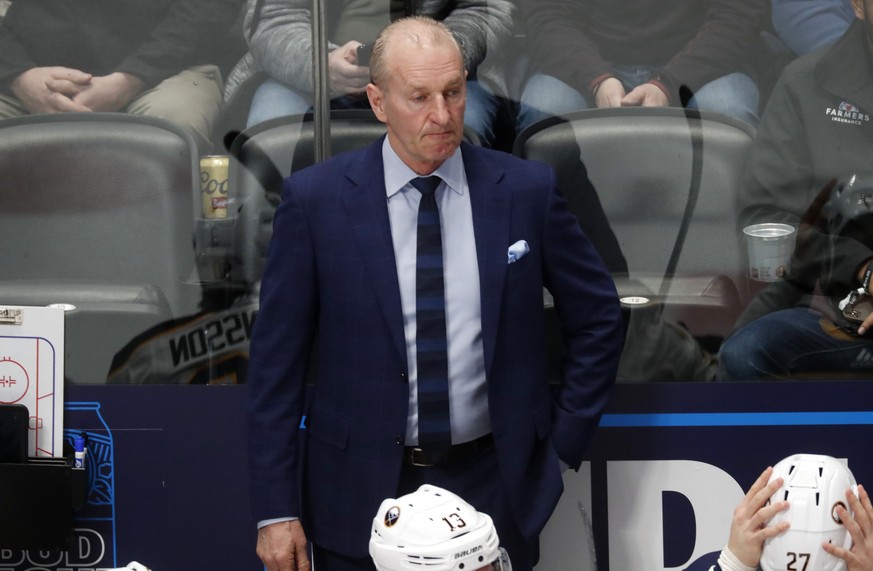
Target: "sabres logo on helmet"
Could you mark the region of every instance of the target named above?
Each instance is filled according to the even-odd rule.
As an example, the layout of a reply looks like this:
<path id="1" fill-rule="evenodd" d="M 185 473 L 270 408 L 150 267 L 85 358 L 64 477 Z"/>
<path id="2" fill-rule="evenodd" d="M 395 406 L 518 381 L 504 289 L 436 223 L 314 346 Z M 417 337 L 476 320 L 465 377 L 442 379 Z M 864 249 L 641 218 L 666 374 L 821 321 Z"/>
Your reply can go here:
<path id="1" fill-rule="evenodd" d="M 385 514 L 384 521 L 386 527 L 391 527 L 396 524 L 400 517 L 400 510 L 399 506 L 393 506 L 389 508 Z"/>

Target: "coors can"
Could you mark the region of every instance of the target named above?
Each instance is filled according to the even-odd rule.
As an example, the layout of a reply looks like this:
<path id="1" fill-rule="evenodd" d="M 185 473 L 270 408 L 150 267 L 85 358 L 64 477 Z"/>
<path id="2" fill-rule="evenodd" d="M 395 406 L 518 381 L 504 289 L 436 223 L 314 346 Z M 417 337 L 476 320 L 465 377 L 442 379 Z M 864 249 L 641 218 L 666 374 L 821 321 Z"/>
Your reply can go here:
<path id="1" fill-rule="evenodd" d="M 229 157 L 225 155 L 211 155 L 200 158 L 200 180 L 202 207 L 202 214 L 205 219 L 227 218 L 228 183 Z"/>

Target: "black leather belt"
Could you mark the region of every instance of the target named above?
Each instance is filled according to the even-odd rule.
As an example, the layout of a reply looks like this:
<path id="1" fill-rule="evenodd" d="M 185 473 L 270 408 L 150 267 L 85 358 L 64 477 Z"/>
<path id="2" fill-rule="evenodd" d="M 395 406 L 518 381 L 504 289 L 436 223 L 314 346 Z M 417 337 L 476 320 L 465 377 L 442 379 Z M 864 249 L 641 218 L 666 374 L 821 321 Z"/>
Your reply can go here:
<path id="1" fill-rule="evenodd" d="M 405 447 L 404 454 L 404 460 L 407 465 L 421 467 L 427 467 L 437 465 L 445 465 L 457 463 L 481 456 L 485 452 L 493 448 L 493 435 L 491 433 L 471 441 L 451 446 L 447 452 L 439 459 L 433 459 L 429 457 L 427 453 L 418 447 Z"/>

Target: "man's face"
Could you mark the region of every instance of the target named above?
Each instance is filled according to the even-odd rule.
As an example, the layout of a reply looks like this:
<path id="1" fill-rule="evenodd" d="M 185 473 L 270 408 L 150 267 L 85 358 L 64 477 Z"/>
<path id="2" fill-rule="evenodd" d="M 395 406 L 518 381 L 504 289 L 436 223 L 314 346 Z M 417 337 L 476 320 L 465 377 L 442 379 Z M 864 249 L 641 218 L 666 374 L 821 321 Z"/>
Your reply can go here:
<path id="1" fill-rule="evenodd" d="M 378 118 L 387 125 L 389 142 L 400 158 L 418 174 L 429 174 L 454 153 L 462 140 L 466 90 L 465 73 L 461 56 L 453 45 L 419 45 L 405 37 L 399 37 L 390 47 L 386 57 L 387 79 L 379 85 L 367 85 L 371 105 Z"/>

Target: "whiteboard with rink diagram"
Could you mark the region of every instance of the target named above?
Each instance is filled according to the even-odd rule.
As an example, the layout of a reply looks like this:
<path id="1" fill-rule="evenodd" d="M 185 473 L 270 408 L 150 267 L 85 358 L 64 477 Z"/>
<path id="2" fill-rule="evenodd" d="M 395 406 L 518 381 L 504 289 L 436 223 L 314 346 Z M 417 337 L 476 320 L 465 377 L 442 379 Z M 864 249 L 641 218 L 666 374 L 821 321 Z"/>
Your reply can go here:
<path id="1" fill-rule="evenodd" d="M 24 404 L 28 410 L 28 457 L 63 457 L 64 325 L 64 309 L 57 307 L 0 306 L 0 404 Z"/>

